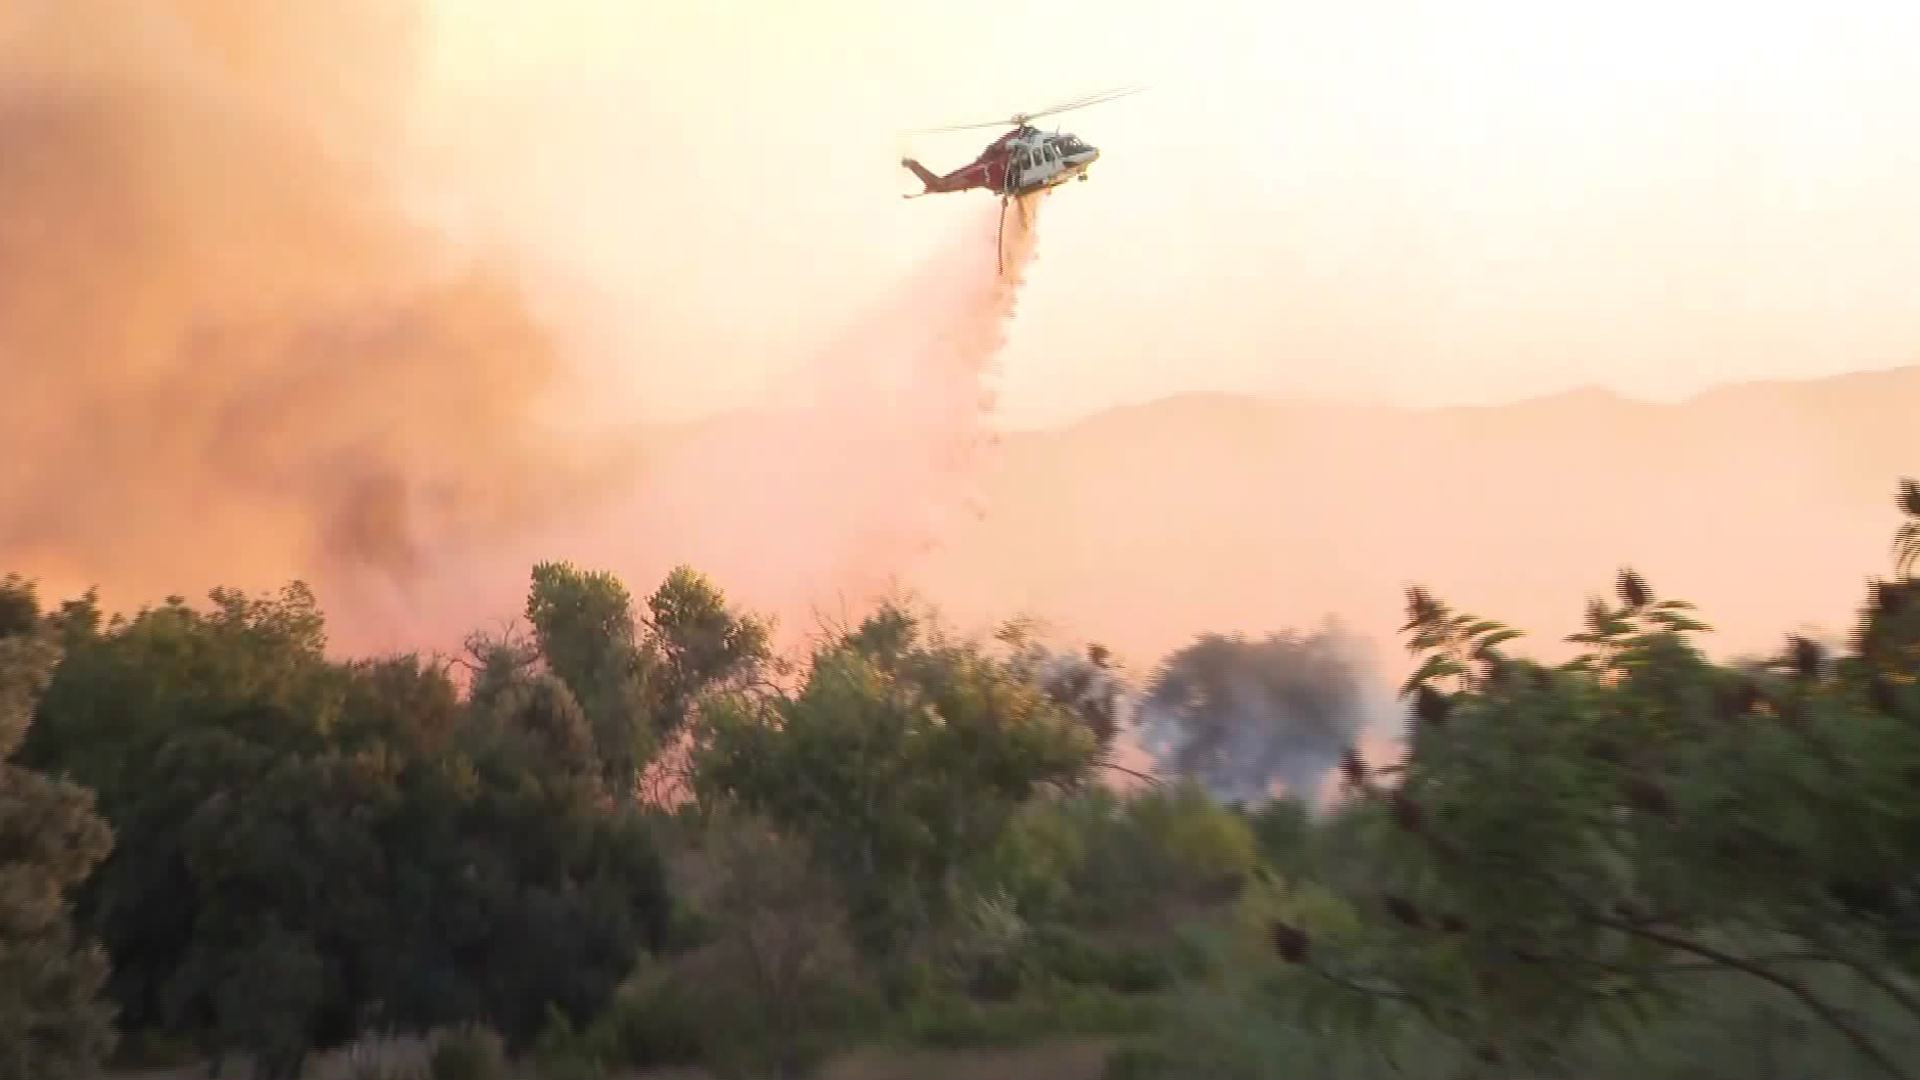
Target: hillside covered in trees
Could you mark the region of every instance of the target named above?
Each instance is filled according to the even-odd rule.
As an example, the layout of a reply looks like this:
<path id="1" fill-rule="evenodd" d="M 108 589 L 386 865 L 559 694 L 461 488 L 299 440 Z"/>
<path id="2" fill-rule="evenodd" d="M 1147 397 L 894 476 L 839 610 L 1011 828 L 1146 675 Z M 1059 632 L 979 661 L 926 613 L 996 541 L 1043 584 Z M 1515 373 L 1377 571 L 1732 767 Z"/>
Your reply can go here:
<path id="1" fill-rule="evenodd" d="M 957 635 L 906 601 L 822 633 L 802 664 L 775 656 L 766 624 L 684 567 L 640 597 L 611 575 L 553 562 L 534 567 L 520 624 L 472 637 L 460 656 L 330 657 L 320 602 L 299 582 L 265 598 L 224 590 L 111 616 L 92 595 L 60 600 L 10 576 L 0 595 L 0 1080 L 55 1080 L 170 1067 L 288 1080 L 382 1034 L 425 1035 L 418 1054 L 333 1058 L 353 1078 L 577 1080 L 683 1067 L 722 1077 L 803 1077 L 879 1051 L 933 1054 L 1084 1038 L 1110 1080 L 1225 1078 L 1688 1080 L 1731 1076 L 1920 1077 L 1920 484 L 1898 486 L 1891 576 L 1869 583 L 1845 649 L 1786 635 L 1773 659 L 1720 663 L 1704 650 L 1713 617 L 1626 568 L 1559 637 L 1579 655 L 1554 663 L 1523 655 L 1512 629 L 1459 598 L 1408 588 L 1402 639 L 1416 661 L 1394 755 L 1355 749 L 1370 712 L 1353 650 L 1334 633 L 1201 637 L 1133 676 L 1096 643 L 1053 644 L 1018 620 L 984 640 Z M 1123 736 L 1150 750 L 1151 775 L 1114 760 Z"/>

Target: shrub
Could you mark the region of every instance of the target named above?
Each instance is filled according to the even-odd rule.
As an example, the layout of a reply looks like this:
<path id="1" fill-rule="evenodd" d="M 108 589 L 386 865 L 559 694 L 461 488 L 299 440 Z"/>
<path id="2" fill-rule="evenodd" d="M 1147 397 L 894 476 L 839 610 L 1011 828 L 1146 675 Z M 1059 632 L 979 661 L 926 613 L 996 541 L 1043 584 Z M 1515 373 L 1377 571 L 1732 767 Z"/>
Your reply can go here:
<path id="1" fill-rule="evenodd" d="M 430 1072 L 433 1080 L 506 1080 L 509 1071 L 504 1042 L 496 1032 L 477 1024 L 465 1024 L 443 1034 L 434 1049 L 430 1059 Z"/>
<path id="2" fill-rule="evenodd" d="M 1177 936 L 1164 941 L 1144 942 L 1130 940 L 1106 944 L 1064 927 L 1051 926 L 1037 929 L 1030 938 L 1026 958 L 1031 982 L 1043 984 L 1054 982 L 1086 987 L 1100 987 L 1127 994 L 1149 993 L 1167 989 L 1179 980 L 1205 973 L 1207 960 L 1183 937 Z"/>
<path id="3" fill-rule="evenodd" d="M 114 1056 L 114 1065 L 129 1071 L 160 1071 L 184 1068 L 196 1063 L 201 1056 L 198 1049 L 188 1037 L 155 1029 L 143 1029 L 125 1034 L 120 1041 Z"/>
<path id="4" fill-rule="evenodd" d="M 980 1002 L 952 993 L 932 995 L 911 1007 L 904 1018 L 905 1037 L 911 1042 L 940 1047 L 1017 1044 L 1054 1035 L 1130 1035 L 1150 1030 L 1157 1022 L 1160 1007 L 1152 997 L 1122 994 L 1105 988 L 1060 986 L 1050 991 L 1032 993 L 1004 1002 Z"/>
<path id="5" fill-rule="evenodd" d="M 620 994 L 609 1009 L 592 1023 L 585 1037 L 600 1060 L 615 1068 L 640 1070 L 672 1067 L 696 1063 L 704 1059 L 709 1039 L 703 1034 L 713 1018 L 702 1018 L 695 1002 L 688 994 L 678 993 L 664 979 L 652 978 Z"/>
<path id="6" fill-rule="evenodd" d="M 547 1024 L 533 1045 L 532 1054 L 538 1076 L 543 1080 L 598 1080 L 604 1074 L 605 1064 L 589 1034 L 577 1031 L 564 1013 L 550 1003 L 547 1009 Z"/>

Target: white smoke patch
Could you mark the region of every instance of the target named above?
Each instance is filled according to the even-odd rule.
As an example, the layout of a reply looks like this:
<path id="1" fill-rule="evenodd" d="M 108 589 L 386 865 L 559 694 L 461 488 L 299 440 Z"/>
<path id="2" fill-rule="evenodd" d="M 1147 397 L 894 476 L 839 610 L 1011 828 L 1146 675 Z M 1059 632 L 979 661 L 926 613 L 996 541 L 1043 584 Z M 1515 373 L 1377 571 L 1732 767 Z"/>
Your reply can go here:
<path id="1" fill-rule="evenodd" d="M 1012 647 L 1009 662 L 1012 672 L 1035 685 L 1086 725 L 1098 742 L 1107 761 L 1114 762 L 1113 753 L 1124 717 L 1132 710 L 1133 689 L 1105 646 L 1091 644 L 1083 651 L 1061 651 L 1037 639 L 1031 622 L 1018 622 L 1002 629 L 998 637 Z"/>
<path id="2" fill-rule="evenodd" d="M 1140 747 L 1154 759 L 1158 774 L 1198 781 L 1222 801 L 1260 804 L 1281 793 L 1315 802 L 1324 798 L 1324 780 L 1344 750 L 1366 739 L 1400 711 L 1389 695 L 1371 684 L 1365 668 L 1365 646 L 1335 626 L 1311 634 L 1277 633 L 1258 640 L 1210 632 L 1166 658 L 1137 700 L 1136 733 Z"/>

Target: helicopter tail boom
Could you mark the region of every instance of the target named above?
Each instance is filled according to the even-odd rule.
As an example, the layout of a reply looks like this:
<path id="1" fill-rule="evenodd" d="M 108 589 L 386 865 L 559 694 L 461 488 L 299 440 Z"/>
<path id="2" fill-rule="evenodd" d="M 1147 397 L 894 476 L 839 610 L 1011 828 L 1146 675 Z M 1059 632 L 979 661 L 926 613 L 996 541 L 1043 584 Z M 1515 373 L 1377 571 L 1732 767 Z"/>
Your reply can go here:
<path id="1" fill-rule="evenodd" d="M 944 176 L 936 174 L 912 158 L 903 158 L 901 164 L 915 175 L 924 185 L 924 190 L 906 197 L 962 191 L 987 185 L 990 173 L 987 166 L 979 162 L 972 163 Z"/>
<path id="2" fill-rule="evenodd" d="M 912 158 L 903 158 L 901 164 L 915 175 L 926 187 L 926 191 L 920 194 L 933 193 L 939 189 L 942 178 Z"/>

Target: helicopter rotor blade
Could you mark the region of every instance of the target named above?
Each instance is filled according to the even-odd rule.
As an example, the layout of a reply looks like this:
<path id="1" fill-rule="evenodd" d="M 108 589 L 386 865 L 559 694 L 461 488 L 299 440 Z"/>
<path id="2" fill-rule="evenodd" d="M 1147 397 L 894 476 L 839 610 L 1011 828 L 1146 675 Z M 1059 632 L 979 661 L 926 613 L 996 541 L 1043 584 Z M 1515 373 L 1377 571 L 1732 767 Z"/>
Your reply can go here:
<path id="1" fill-rule="evenodd" d="M 908 135 L 941 133 L 966 130 L 1006 127 L 1017 125 L 1018 121 L 998 120 L 985 122 L 913 129 L 908 129 L 902 133 Z"/>
<path id="2" fill-rule="evenodd" d="M 1137 86 L 1102 92 L 1035 112 L 1020 115 L 1015 122 L 1022 123 L 1037 118 L 1075 110 L 1110 101 L 1142 91 L 1146 87 Z"/>
<path id="3" fill-rule="evenodd" d="M 1035 112 L 1017 114 L 1009 119 L 908 130 L 901 134 L 926 134 L 999 127 L 1018 126 L 1030 120 L 1090 106 L 1133 94 L 1145 89 L 1142 85 L 1097 93 Z"/>

